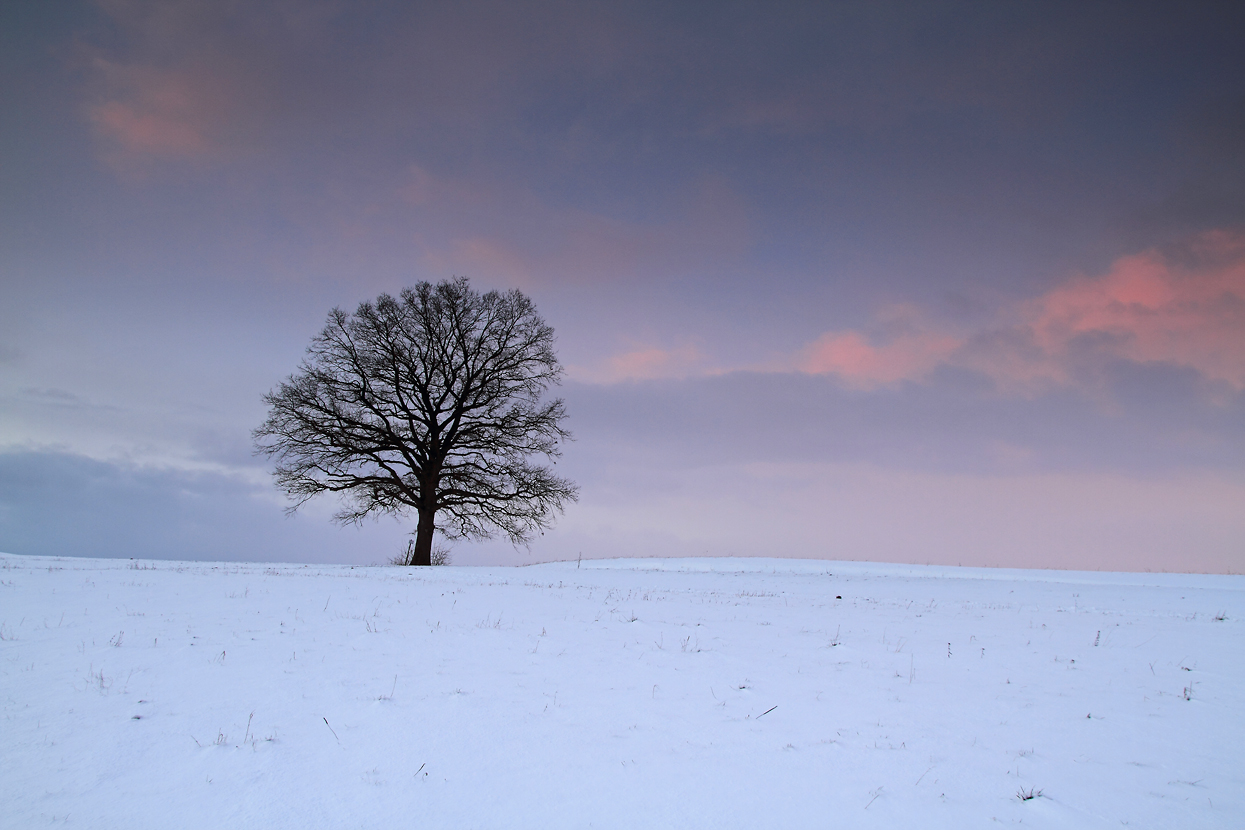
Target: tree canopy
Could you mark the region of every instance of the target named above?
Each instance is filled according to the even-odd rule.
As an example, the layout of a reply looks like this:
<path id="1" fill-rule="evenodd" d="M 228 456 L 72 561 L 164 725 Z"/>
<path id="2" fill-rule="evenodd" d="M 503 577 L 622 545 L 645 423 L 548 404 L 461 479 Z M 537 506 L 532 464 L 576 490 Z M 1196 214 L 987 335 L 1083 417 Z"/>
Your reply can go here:
<path id="1" fill-rule="evenodd" d="M 426 282 L 360 305 L 353 314 L 334 308 L 323 330 L 313 340 L 298 370 L 263 399 L 270 409 L 266 421 L 253 433 L 257 451 L 274 459 L 276 484 L 294 500 L 291 511 L 324 492 L 340 494 L 343 504 L 335 519 L 349 524 L 377 514 L 418 515 L 413 564 L 430 564 L 434 530 L 450 538 L 483 539 L 500 532 L 517 544 L 525 543 L 577 497 L 578 487 L 533 458 L 556 463 L 560 442 L 570 439 L 562 399 L 544 400 L 546 390 L 559 382 L 563 371 L 555 354 L 553 332 L 521 291 L 476 293 L 464 277 L 433 284 Z"/>

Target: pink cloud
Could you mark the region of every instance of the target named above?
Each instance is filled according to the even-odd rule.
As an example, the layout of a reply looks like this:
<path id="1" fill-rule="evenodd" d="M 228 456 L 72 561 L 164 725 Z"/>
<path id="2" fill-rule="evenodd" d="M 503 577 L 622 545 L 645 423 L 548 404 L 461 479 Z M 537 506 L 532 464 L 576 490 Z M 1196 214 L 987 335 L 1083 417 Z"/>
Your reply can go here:
<path id="1" fill-rule="evenodd" d="M 635 282 L 641 275 L 679 275 L 730 267 L 745 256 L 753 238 L 744 201 L 725 180 L 710 177 L 686 188 L 668 203 L 665 221 L 639 222 L 576 208 L 561 208 L 548 204 L 529 188 L 512 182 L 484 182 L 441 176 L 415 165 L 395 191 L 420 227 L 419 256 L 431 270 L 461 274 L 530 288 L 549 283 Z"/>
<path id="2" fill-rule="evenodd" d="M 231 130 L 236 112 L 238 80 L 220 66 L 170 67 L 136 64 L 120 64 L 97 58 L 92 63 L 94 74 L 94 93 L 84 112 L 98 139 L 103 159 L 117 169 L 131 169 L 148 159 L 200 159 L 218 155 L 226 149 L 222 137 Z"/>
<path id="3" fill-rule="evenodd" d="M 964 344 L 963 336 L 931 324 L 921 310 L 912 305 L 901 304 L 886 307 L 879 312 L 867 331 L 843 330 L 826 332 L 802 350 L 789 364 L 799 371 L 811 374 L 833 374 L 852 385 L 864 388 L 905 380 L 918 379 L 949 359 Z"/>
<path id="4" fill-rule="evenodd" d="M 970 368 L 990 376 L 1004 389 L 1025 394 L 1052 384 L 1092 383 L 1080 369 L 1094 355 L 1145 363 L 1165 363 L 1192 368 L 1207 378 L 1245 389 L 1245 233 L 1219 230 L 1201 234 L 1180 247 L 1152 249 L 1117 259 L 1103 275 L 1076 277 L 1035 298 L 999 310 L 999 325 L 972 332 L 937 323 L 912 306 L 893 306 L 883 310 L 868 328 L 827 331 L 796 354 L 770 364 L 766 370 L 834 375 L 851 385 L 864 388 L 923 378 L 942 364 Z M 698 350 L 643 348 L 616 355 L 594 369 L 576 369 L 571 375 L 598 382 L 681 376 L 723 371 L 709 368 Z"/>
<path id="5" fill-rule="evenodd" d="M 1045 385 L 1074 382 L 1074 365 L 1090 353 L 1143 363 L 1160 362 L 1193 368 L 1206 377 L 1245 389 L 1245 233 L 1220 230 L 1205 233 L 1170 251 L 1152 249 L 1117 259 L 1104 275 L 1074 278 L 1040 296 L 1000 311 L 1001 326 L 969 334 L 926 323 L 915 309 L 892 310 L 878 319 L 882 330 L 900 323 L 900 334 L 878 338 L 856 330 L 831 331 L 820 336 L 795 359 L 796 368 L 809 373 L 834 374 L 855 385 L 867 387 L 923 377 L 940 364 L 960 365 L 988 374 L 1004 387 L 1022 391 Z"/>
<path id="6" fill-rule="evenodd" d="M 866 335 L 856 331 L 827 332 L 807 347 L 798 364 L 800 370 L 811 374 L 836 374 L 853 385 L 869 387 L 923 376 L 945 361 L 963 344 L 961 339 L 948 333 L 920 332 L 902 335 L 876 346 Z"/>
<path id="7" fill-rule="evenodd" d="M 645 347 L 614 355 L 594 367 L 574 366 L 568 367 L 568 375 L 576 380 L 595 383 L 614 383 L 631 380 L 645 380 L 684 377 L 696 372 L 703 360 L 703 355 L 692 345 L 667 350 L 657 347 Z"/>
<path id="8" fill-rule="evenodd" d="M 181 78 L 149 70 L 130 70 L 124 73 L 128 78 L 124 89 L 88 108 L 88 117 L 100 136 L 109 141 L 125 152 L 166 156 L 199 156 L 209 151 L 211 144 L 205 134 L 205 107 L 192 87 Z"/>
<path id="9" fill-rule="evenodd" d="M 495 239 L 479 236 L 452 240 L 447 253 L 430 252 L 426 254 L 426 260 L 439 264 L 442 270 L 480 275 L 501 276 L 505 282 L 529 289 L 538 281 L 534 276 L 538 272 L 523 253 Z"/>
<path id="10" fill-rule="evenodd" d="M 1239 388 L 1245 387 L 1245 234 L 1215 230 L 1198 236 L 1176 254 L 1153 249 L 1116 260 L 1104 276 L 1076 279 L 1027 304 L 1022 311 L 1042 353 L 1059 363 L 1076 340 L 1091 335 L 1099 336 L 1101 349 L 1136 362 L 1164 362 L 1191 367 L 1211 379 L 1226 381 Z"/>
<path id="11" fill-rule="evenodd" d="M 290 97 L 275 90 L 281 74 L 273 69 L 287 62 L 290 42 L 303 43 L 305 29 L 324 26 L 324 4 L 247 4 L 206 2 L 199 0 L 95 0 L 118 35 L 103 46 L 82 39 L 69 54 L 84 73 L 84 115 L 96 134 L 102 159 L 120 171 L 139 171 L 151 160 L 203 159 L 224 156 L 255 140 L 263 122 Z M 282 52 L 255 49 L 260 42 Z"/>

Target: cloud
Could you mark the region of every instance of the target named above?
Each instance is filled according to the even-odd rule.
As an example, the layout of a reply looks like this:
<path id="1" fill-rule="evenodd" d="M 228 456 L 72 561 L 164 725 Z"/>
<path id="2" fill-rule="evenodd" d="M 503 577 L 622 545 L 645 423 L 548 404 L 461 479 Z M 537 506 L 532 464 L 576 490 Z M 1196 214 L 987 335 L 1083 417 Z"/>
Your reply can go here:
<path id="1" fill-rule="evenodd" d="M 922 332 L 902 335 L 876 346 L 866 335 L 856 331 L 827 332 L 807 347 L 797 363 L 801 371 L 813 374 L 835 374 L 854 386 L 867 387 L 925 376 L 956 351 L 963 344 L 961 339 L 948 333 Z"/>
<path id="2" fill-rule="evenodd" d="M 96 136 L 101 158 L 115 169 L 127 171 L 139 168 L 145 161 L 200 159 L 220 152 L 243 97 L 237 62 L 219 52 L 221 25 L 230 13 L 199 2 L 150 3 L 127 0 L 101 0 L 98 4 L 119 36 L 108 47 L 80 44 L 78 53 L 87 81 L 85 115 Z"/>
<path id="3" fill-rule="evenodd" d="M 673 349 L 665 349 L 657 347 L 644 347 L 613 355 L 594 366 L 568 366 L 568 376 L 573 380 L 591 383 L 616 383 L 626 381 L 678 378 L 686 377 L 702 369 L 704 357 L 696 347 L 687 345 Z"/>
<path id="4" fill-rule="evenodd" d="M 1090 339 L 1102 351 L 1136 362 L 1161 362 L 1190 367 L 1209 379 L 1228 382 L 1238 389 L 1245 388 L 1245 234 L 1220 230 L 1201 234 L 1173 251 L 1155 249 L 1119 259 L 1100 277 L 1076 279 L 1025 305 L 1024 311 L 1037 345 L 1056 365 L 1065 364 L 1076 345 Z"/>
<path id="5" fill-rule="evenodd" d="M 335 11 L 335 4 L 321 2 L 248 4 L 203 2 L 199 0 L 96 0 L 109 23 L 79 42 L 72 53 L 85 78 L 84 115 L 96 134 L 101 158 L 120 173 L 142 170 L 152 161 L 227 159 L 255 143 L 292 101 L 302 101 L 302 96 L 290 94 L 289 81 L 292 76 L 309 85 L 331 86 L 308 69 L 306 57 L 320 44 Z"/>
<path id="6" fill-rule="evenodd" d="M 1030 396 L 1000 394 L 988 378 L 967 370 L 941 366 L 921 382 L 858 388 L 832 377 L 792 372 L 734 372 L 712 376 L 649 380 L 622 384 L 568 382 L 562 391 L 578 440 L 567 449 L 567 465 L 594 440 L 612 452 L 649 453 L 655 466 L 683 467 L 717 463 L 787 462 L 868 463 L 889 468 L 974 474 L 1095 471 L 1152 477 L 1184 469 L 1233 470 L 1245 465 L 1245 392 L 1212 401 L 1199 394 L 1197 374 L 1186 368 L 1124 364 L 1108 379 L 1116 404 L 1104 408 L 1095 392 L 1064 384 Z M 599 475 L 599 469 L 589 467 L 581 475 Z M 586 491 L 600 484 L 581 481 Z"/>
<path id="7" fill-rule="evenodd" d="M 455 273 L 530 289 L 556 284 L 630 283 L 720 274 L 736 270 L 747 257 L 754 235 L 744 200 L 725 177 L 708 176 L 687 183 L 650 205 L 652 218 L 619 217 L 604 211 L 562 206 L 543 197 L 536 188 L 507 180 L 483 180 L 439 174 L 413 164 L 394 192 L 406 210 L 394 209 L 393 221 L 417 228 L 416 243 L 422 263 L 432 273 Z"/>
<path id="8" fill-rule="evenodd" d="M 441 141 L 457 150 L 488 132 L 490 119 L 510 119 L 550 86 L 549 77 L 568 61 L 588 74 L 634 52 L 620 42 L 613 14 L 560 8 L 521 8 L 494 0 L 439 7 L 435 4 L 353 4 L 332 0 L 266 0 L 259 2 L 196 0 L 94 0 L 102 14 L 71 51 L 86 80 L 85 116 L 96 132 L 105 162 L 126 169 L 152 161 L 229 157 L 240 148 L 309 149 L 331 134 L 362 153 L 361 144 L 403 135 L 412 149 Z M 518 139 L 510 124 L 507 141 Z"/>
<path id="9" fill-rule="evenodd" d="M 1191 369 L 1209 381 L 1227 383 L 1237 390 L 1245 389 L 1245 232 L 1215 229 L 1167 249 L 1151 249 L 1117 259 L 1103 275 L 1074 277 L 1041 295 L 1000 310 L 997 324 L 969 332 L 928 322 L 917 309 L 890 310 L 877 318 L 880 335 L 854 330 L 827 331 L 791 361 L 802 372 L 836 375 L 852 385 L 866 387 L 925 378 L 941 365 L 968 368 L 989 376 L 1004 389 L 1028 392 L 1047 385 L 1098 383 L 1106 365 L 1120 361 L 1142 364 L 1164 364 Z"/>
<path id="10" fill-rule="evenodd" d="M 402 538 L 411 528 L 390 522 L 343 528 L 332 525 L 316 506 L 308 514 L 286 518 L 283 506 L 270 486 L 220 472 L 197 472 L 97 460 L 69 452 L 50 450 L 0 451 L 0 550 L 18 554 L 252 561 L 352 562 L 366 564 L 384 561 L 402 548 Z"/>
<path id="11" fill-rule="evenodd" d="M 97 134 L 111 146 L 111 154 L 115 161 L 118 153 L 188 158 L 202 156 L 215 149 L 214 142 L 207 136 L 212 123 L 220 117 L 218 96 L 208 94 L 202 81 L 197 82 L 181 74 L 161 71 L 150 67 L 121 67 L 100 61 L 99 70 L 105 77 L 108 91 L 101 99 L 88 107 L 88 117 Z"/>

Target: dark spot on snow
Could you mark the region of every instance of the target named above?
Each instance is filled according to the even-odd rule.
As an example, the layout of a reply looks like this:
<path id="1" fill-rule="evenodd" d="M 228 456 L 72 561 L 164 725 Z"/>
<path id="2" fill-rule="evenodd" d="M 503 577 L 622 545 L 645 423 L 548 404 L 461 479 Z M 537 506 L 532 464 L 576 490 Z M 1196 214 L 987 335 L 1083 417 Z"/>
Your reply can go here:
<path id="1" fill-rule="evenodd" d="M 842 598 L 842 596 L 840 595 L 838 596 L 836 596 L 836 600 L 841 600 Z"/>
<path id="2" fill-rule="evenodd" d="M 135 715 L 130 719 L 137 720 L 141 720 L 143 716 L 139 715 Z"/>

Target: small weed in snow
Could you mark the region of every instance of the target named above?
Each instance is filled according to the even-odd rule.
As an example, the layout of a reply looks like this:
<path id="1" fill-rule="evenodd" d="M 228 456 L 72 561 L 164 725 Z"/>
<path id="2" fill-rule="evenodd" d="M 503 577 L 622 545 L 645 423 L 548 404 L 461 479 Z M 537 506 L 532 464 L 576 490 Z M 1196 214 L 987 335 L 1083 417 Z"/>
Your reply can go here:
<path id="1" fill-rule="evenodd" d="M 111 687 L 113 682 L 111 678 L 106 677 L 102 669 L 97 672 L 92 667 L 89 670 L 87 682 L 89 687 L 95 687 L 101 694 L 105 694 Z"/>
<path id="2" fill-rule="evenodd" d="M 1033 800 L 1043 796 L 1043 791 L 1039 789 L 1031 788 L 1027 790 L 1021 789 L 1016 794 L 1019 799 L 1023 801 Z"/>

